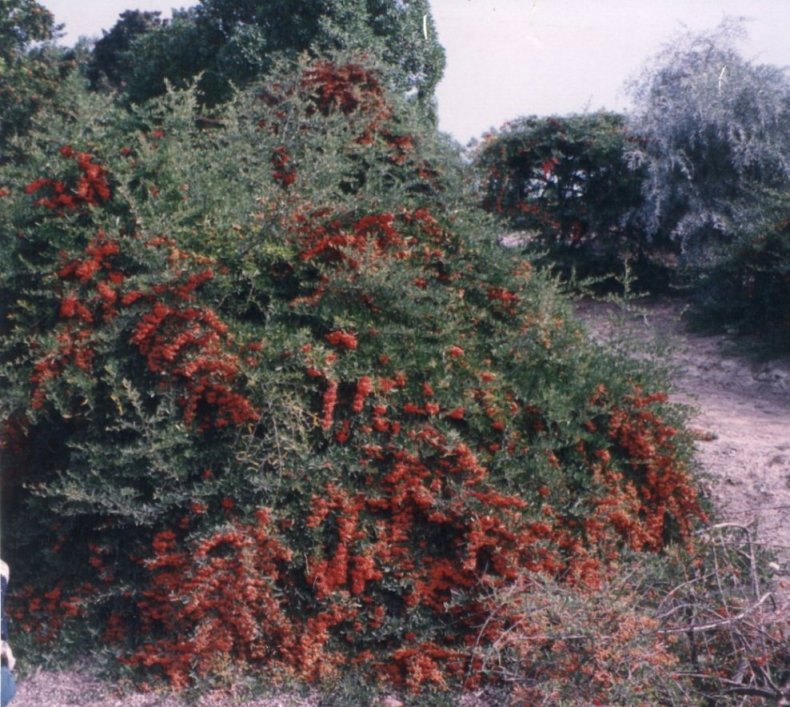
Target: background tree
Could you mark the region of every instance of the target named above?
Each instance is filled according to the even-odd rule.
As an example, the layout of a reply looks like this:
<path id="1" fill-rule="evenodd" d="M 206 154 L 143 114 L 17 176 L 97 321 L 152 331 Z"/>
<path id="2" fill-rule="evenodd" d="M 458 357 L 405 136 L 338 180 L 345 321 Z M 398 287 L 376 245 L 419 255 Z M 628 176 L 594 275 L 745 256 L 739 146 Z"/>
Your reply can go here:
<path id="1" fill-rule="evenodd" d="M 198 6 L 176 14 L 172 21 L 137 34 L 128 49 L 122 50 L 116 41 L 131 35 L 139 25 L 122 19 L 108 35 L 130 69 L 126 81 L 129 100 L 138 102 L 163 92 L 165 79 L 176 85 L 182 85 L 203 71 L 199 86 L 203 101 L 212 104 L 230 96 L 230 85 L 243 86 L 271 69 L 277 59 L 294 58 L 302 52 L 365 51 L 389 67 L 386 78 L 397 90 L 414 95 L 427 114 L 432 115 L 435 86 L 441 77 L 444 66 L 444 52 L 439 44 L 427 0 L 417 0 L 407 3 L 396 0 L 305 0 L 297 3 L 286 0 L 202 0 Z M 95 57 L 94 71 L 102 71 L 102 58 Z"/>
<path id="2" fill-rule="evenodd" d="M 95 43 L 86 74 L 95 89 L 102 78 L 116 88 L 123 88 L 136 63 L 134 56 L 129 53 L 132 43 L 140 36 L 162 26 L 159 12 L 145 12 L 137 10 L 129 10 L 122 13 L 119 19 L 109 32 L 105 31 L 102 37 Z"/>
<path id="3" fill-rule="evenodd" d="M 630 87 L 636 105 L 630 123 L 631 130 L 642 138 L 641 147 L 632 152 L 632 160 L 645 166 L 644 213 L 649 235 L 653 243 L 674 245 L 691 263 L 700 263 L 729 243 L 744 225 L 745 206 L 761 198 L 765 190 L 785 187 L 790 173 L 790 133 L 786 130 L 790 114 L 790 79 L 784 69 L 749 62 L 737 52 L 734 42 L 745 34 L 742 21 L 726 20 L 713 32 L 683 34 L 665 46 Z"/>
<path id="4" fill-rule="evenodd" d="M 785 350 L 790 346 L 790 297 L 787 194 L 790 183 L 790 78 L 786 69 L 756 64 L 741 57 L 734 44 L 744 33 L 743 22 L 727 20 L 713 32 L 684 34 L 665 47 L 632 86 L 636 107 L 629 126 L 642 138 L 630 158 L 645 169 L 643 213 L 648 237 L 647 249 L 670 248 L 679 254 L 685 283 L 695 290 L 707 323 L 717 322 L 752 332 L 760 331 Z"/>
<path id="5" fill-rule="evenodd" d="M 26 131 L 30 124 L 31 118 L 54 93 L 58 83 L 73 65 L 68 55 L 51 47 L 35 45 L 54 39 L 59 29 L 52 14 L 35 0 L 0 0 L 0 160 L 8 158 L 8 139 Z"/>
<path id="6" fill-rule="evenodd" d="M 10 62 L 31 45 L 36 42 L 46 41 L 53 38 L 56 28 L 53 15 L 43 6 L 34 0 L 0 0 L 0 55 L 4 62 Z"/>
<path id="7" fill-rule="evenodd" d="M 120 55 L 120 60 L 130 68 L 123 78 L 124 90 L 121 95 L 127 102 L 139 104 L 166 91 L 166 82 L 181 88 L 194 81 L 201 75 L 199 85 L 203 102 L 214 103 L 230 96 L 230 87 L 227 80 L 223 81 L 213 64 L 217 54 L 219 44 L 216 37 L 208 33 L 197 22 L 198 13 L 196 7 L 174 12 L 171 20 L 137 36 L 131 43 L 130 48 Z"/>

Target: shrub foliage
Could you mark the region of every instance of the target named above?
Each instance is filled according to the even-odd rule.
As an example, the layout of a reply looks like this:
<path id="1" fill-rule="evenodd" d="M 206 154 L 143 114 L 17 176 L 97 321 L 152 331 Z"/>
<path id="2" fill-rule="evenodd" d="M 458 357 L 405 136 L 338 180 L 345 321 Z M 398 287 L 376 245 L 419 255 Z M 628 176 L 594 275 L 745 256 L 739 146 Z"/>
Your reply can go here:
<path id="1" fill-rule="evenodd" d="M 526 230 L 539 245 L 548 248 L 552 261 L 582 268 L 585 272 L 611 271 L 629 251 L 635 257 L 643 252 L 638 215 L 641 199 L 642 172 L 630 168 L 626 155 L 636 141 L 626 129 L 624 116 L 612 112 L 586 115 L 523 118 L 510 122 L 501 130 L 486 137 L 475 154 L 475 167 L 480 176 L 483 208 L 506 219 L 511 227 Z"/>
<path id="2" fill-rule="evenodd" d="M 687 540 L 701 512 L 689 471 L 684 436 L 653 375 L 591 345 L 552 282 L 525 260 L 504 256 L 493 243 L 490 222 L 458 205 L 458 171 L 450 149 L 422 127 L 418 116 L 387 93 L 376 67 L 338 57 L 287 67 L 205 120 L 190 91 L 174 92 L 129 113 L 94 95 L 75 95 L 69 113 L 50 116 L 25 143 L 25 161 L 1 167 L 2 292 L 3 476 L 11 506 L 3 516 L 20 589 L 12 612 L 18 624 L 44 643 L 86 625 L 126 663 L 161 674 L 180 687 L 231 662 L 318 680 L 358 663 L 380 680 L 412 689 L 478 684 L 489 676 L 479 646 L 493 646 L 529 618 L 518 607 L 491 618 L 490 594 L 530 576 L 584 593 L 605 585 L 624 551 L 660 551 L 668 542 Z"/>

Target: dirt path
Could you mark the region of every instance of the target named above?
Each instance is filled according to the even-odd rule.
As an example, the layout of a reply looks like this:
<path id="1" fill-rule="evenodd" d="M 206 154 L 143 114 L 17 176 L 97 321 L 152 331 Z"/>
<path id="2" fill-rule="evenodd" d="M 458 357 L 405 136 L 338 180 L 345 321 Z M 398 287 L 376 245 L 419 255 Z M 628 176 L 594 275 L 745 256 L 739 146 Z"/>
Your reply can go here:
<path id="1" fill-rule="evenodd" d="M 666 359 L 674 369 L 672 399 L 692 406 L 695 411 L 693 424 L 698 432 L 697 457 L 705 476 L 704 489 L 712 498 L 722 522 L 755 523 L 757 539 L 776 553 L 776 573 L 780 583 L 790 590 L 790 357 L 768 362 L 759 362 L 737 353 L 737 343 L 727 336 L 702 336 L 690 332 L 681 320 L 684 304 L 674 301 L 640 302 L 634 313 L 623 314 L 613 305 L 591 302 L 579 303 L 577 311 L 597 339 L 608 342 L 615 337 L 633 336 L 651 348 L 656 340 L 667 344 Z"/>

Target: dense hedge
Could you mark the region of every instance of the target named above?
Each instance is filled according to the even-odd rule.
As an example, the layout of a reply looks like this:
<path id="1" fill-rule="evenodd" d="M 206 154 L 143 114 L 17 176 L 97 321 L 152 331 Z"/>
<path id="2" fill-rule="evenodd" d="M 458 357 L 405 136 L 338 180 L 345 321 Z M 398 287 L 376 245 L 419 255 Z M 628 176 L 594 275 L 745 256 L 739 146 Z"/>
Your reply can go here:
<path id="1" fill-rule="evenodd" d="M 127 663 L 165 676 L 176 686 L 221 670 L 229 661 L 318 680 L 357 664 L 379 679 L 415 690 L 494 679 L 481 653 L 531 620 L 518 609 L 493 611 L 492 596 L 531 575 L 581 593 L 593 592 L 617 573 L 622 552 L 661 551 L 669 542 L 686 540 L 702 515 L 686 461 L 686 444 L 654 374 L 591 345 L 551 279 L 496 247 L 488 220 L 459 204 L 459 169 L 451 151 L 385 92 L 375 69 L 353 60 L 321 60 L 290 68 L 210 117 L 198 116 L 191 92 L 177 92 L 128 114 L 72 84 L 73 105 L 30 134 L 24 163 L 2 166 L 2 354 L 5 533 L 18 587 L 12 613 L 18 626 L 46 644 L 85 625 Z M 612 686 L 609 679 L 594 683 L 600 700 Z"/>
<path id="2" fill-rule="evenodd" d="M 714 329 L 726 326 L 729 330 L 758 336 L 757 342 L 767 351 L 790 352 L 790 203 L 787 192 L 774 192 L 762 195 L 750 208 L 751 220 L 732 241 L 703 271 L 704 280 L 696 295 L 697 310 L 696 321 L 702 328 Z"/>
<path id="3" fill-rule="evenodd" d="M 520 118 L 508 123 L 500 130 L 486 136 L 474 152 L 474 167 L 479 176 L 482 208 L 501 218 L 510 228 L 526 231 L 535 250 L 545 249 L 551 262 L 568 272 L 572 267 L 585 274 L 608 274 L 617 269 L 624 258 L 641 259 L 649 252 L 639 218 L 643 172 L 629 164 L 627 153 L 637 145 L 637 138 L 627 130 L 625 115 L 600 112 L 583 115 Z"/>

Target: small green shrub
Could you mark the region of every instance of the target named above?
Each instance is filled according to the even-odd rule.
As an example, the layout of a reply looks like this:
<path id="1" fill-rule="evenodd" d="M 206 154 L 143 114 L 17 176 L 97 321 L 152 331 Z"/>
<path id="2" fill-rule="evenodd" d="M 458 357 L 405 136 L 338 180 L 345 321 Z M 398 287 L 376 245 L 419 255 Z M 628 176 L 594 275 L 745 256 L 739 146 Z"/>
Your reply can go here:
<path id="1" fill-rule="evenodd" d="M 762 198 L 752 223 L 714 262 L 704 273 L 703 286 L 698 290 L 696 319 L 697 323 L 710 329 L 726 327 L 731 331 L 759 336 L 763 348 L 775 352 L 790 351 L 790 257 L 790 220 L 788 216 L 788 199 L 785 192 Z"/>

